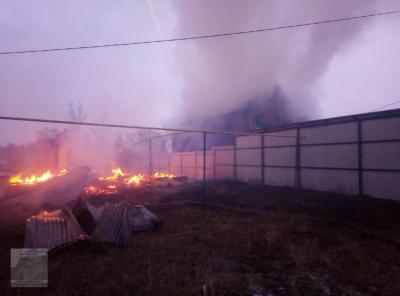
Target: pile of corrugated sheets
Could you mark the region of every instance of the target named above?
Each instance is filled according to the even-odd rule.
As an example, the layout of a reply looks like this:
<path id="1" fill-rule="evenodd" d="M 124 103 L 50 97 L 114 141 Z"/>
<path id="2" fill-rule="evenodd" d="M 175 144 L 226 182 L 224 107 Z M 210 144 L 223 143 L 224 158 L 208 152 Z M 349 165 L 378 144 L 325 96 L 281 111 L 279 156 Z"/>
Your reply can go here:
<path id="1" fill-rule="evenodd" d="M 153 228 L 157 225 L 158 221 L 157 217 L 146 208 L 140 205 L 133 205 L 129 202 L 123 202 L 98 208 L 87 202 L 80 202 L 79 205 L 83 210 L 88 211 L 95 222 L 95 227 L 93 232 L 89 234 L 84 231 L 85 227 L 80 221 L 79 216 L 75 217 L 76 207 L 72 212 L 67 209 L 59 209 L 51 212 L 43 211 L 27 219 L 26 223 L 25 244 L 25 248 L 48 248 L 49 250 L 55 247 L 70 244 L 80 239 L 87 239 L 99 242 L 106 242 L 122 246 L 126 246 L 132 244 L 132 232 L 146 230 Z"/>

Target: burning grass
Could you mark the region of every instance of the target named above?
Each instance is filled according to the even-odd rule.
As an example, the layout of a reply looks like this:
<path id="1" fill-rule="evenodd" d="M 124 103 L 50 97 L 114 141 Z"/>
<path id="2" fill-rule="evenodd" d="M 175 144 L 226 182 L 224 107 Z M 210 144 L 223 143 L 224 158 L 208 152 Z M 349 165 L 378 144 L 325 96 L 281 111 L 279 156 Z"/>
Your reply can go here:
<path id="1" fill-rule="evenodd" d="M 102 176 L 95 179 L 93 183 L 87 186 L 84 190 L 85 194 L 89 196 L 94 196 L 109 195 L 116 194 L 122 190 L 143 185 L 149 185 L 152 180 L 169 179 L 175 178 L 176 176 L 172 174 L 157 172 L 150 176 L 146 176 L 143 174 L 128 174 L 118 167 L 119 168 L 112 169 L 112 174 L 109 176 Z"/>
<path id="2" fill-rule="evenodd" d="M 111 175 L 87 171 L 88 180 L 83 191 L 84 194 L 91 197 L 105 195 L 113 195 L 123 191 L 125 191 L 138 186 L 149 186 L 153 182 L 167 181 L 165 184 L 171 183 L 176 176 L 172 174 L 161 172 L 156 172 L 150 176 L 140 173 L 136 174 L 124 172 L 120 167 L 118 167 L 111 170 Z M 68 170 L 62 168 L 58 173 L 54 173 L 48 170 L 42 174 L 18 174 L 9 178 L 8 187 L 5 195 L 8 199 L 35 190 L 41 186 L 45 189 L 53 181 L 69 174 Z M 76 182 L 70 180 L 65 183 L 65 187 L 74 186 Z M 81 179 L 87 179 L 83 175 Z"/>
<path id="3" fill-rule="evenodd" d="M 67 174 L 69 172 L 65 169 L 61 169 L 58 173 L 53 173 L 49 170 L 41 174 L 34 174 L 28 175 L 18 174 L 14 176 L 12 176 L 9 180 L 9 184 L 12 185 L 33 185 L 39 183 L 45 182 L 54 177 L 57 177 L 62 176 Z"/>
<path id="4" fill-rule="evenodd" d="M 164 224 L 152 232 L 137 233 L 132 247 L 122 248 L 84 242 L 51 253 L 49 259 L 49 289 L 9 289 L 10 247 L 23 247 L 24 219 L 31 214 L 32 209 L 21 206 L 11 209 L 0 208 L 1 264 L 0 288 L 5 294 L 70 295 L 238 295 L 353 295 L 399 295 L 400 285 L 398 278 L 400 271 L 400 244 L 394 241 L 400 238 L 399 204 L 367 199 L 363 201 L 339 195 L 284 188 L 264 187 L 233 183 L 229 184 L 214 184 L 208 188 L 209 206 L 204 207 L 196 203 L 201 196 L 201 189 L 191 188 L 185 191 L 172 193 L 167 190 L 160 191 L 137 188 L 128 195 L 136 203 L 146 203 Z M 127 197 L 122 193 L 111 198 L 114 203 Z M 107 195 L 94 199 L 100 203 L 110 199 Z"/>

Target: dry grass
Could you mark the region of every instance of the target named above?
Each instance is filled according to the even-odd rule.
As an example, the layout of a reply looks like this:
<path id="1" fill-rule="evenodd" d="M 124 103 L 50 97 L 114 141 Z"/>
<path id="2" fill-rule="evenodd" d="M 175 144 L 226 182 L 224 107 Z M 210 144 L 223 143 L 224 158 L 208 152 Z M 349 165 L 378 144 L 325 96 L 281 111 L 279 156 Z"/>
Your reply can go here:
<path id="1" fill-rule="evenodd" d="M 193 200 L 200 197 L 196 189 L 181 193 L 167 194 L 141 192 L 131 195 L 132 199 L 139 202 L 146 201 L 163 222 L 162 226 L 151 232 L 136 233 L 133 247 L 122 248 L 85 242 L 51 253 L 49 259 L 49 289 L 9 289 L 9 253 L 11 247 L 21 247 L 23 243 L 24 219 L 32 209 L 24 208 L 7 210 L 1 207 L 0 242 L 0 284 L 1 294 L 64 295 L 255 295 L 335 295 L 400 295 L 400 244 L 369 235 L 349 225 L 355 225 L 366 231 L 382 234 L 391 238 L 398 238 L 400 223 L 398 215 L 400 208 L 398 204 L 368 200 L 360 203 L 354 198 L 308 191 L 236 184 L 217 184 L 209 188 L 209 201 L 231 207 L 238 207 L 256 210 L 260 212 L 252 214 L 222 209 L 214 206 L 203 207 L 199 205 L 167 205 L 167 203 Z"/>

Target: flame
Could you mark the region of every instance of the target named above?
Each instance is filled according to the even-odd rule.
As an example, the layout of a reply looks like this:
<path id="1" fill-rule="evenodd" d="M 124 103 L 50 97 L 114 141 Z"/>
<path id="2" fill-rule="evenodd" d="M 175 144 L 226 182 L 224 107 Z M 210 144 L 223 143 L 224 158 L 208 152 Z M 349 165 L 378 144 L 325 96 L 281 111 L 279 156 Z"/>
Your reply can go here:
<path id="1" fill-rule="evenodd" d="M 60 170 L 59 174 L 58 175 L 58 176 L 62 176 L 68 173 L 67 169 L 63 168 L 65 169 Z"/>
<path id="2" fill-rule="evenodd" d="M 115 179 L 116 179 L 121 176 L 121 177 L 125 175 L 123 171 L 118 167 L 118 168 L 112 170 L 113 176 L 110 178 Z"/>
<path id="3" fill-rule="evenodd" d="M 131 176 L 130 176 L 124 179 L 124 183 L 128 185 L 133 184 L 139 184 L 144 181 L 145 178 L 143 174 L 139 174 Z"/>
<path id="4" fill-rule="evenodd" d="M 103 177 L 98 178 L 98 180 L 103 181 L 111 181 L 111 182 L 120 180 L 122 179 L 124 184 L 128 185 L 133 184 L 138 184 L 142 182 L 145 178 L 143 174 L 132 175 L 124 173 L 120 167 L 116 168 L 112 169 L 112 174 L 111 176 Z M 110 185 L 106 187 L 112 188 L 109 186 L 113 186 L 114 185 Z"/>
<path id="5" fill-rule="evenodd" d="M 96 195 L 104 193 L 104 189 L 103 189 L 100 187 L 92 185 L 86 186 L 84 190 L 86 194 L 91 195 Z"/>
<path id="6" fill-rule="evenodd" d="M 106 186 L 105 188 L 101 188 L 103 187 L 92 185 L 86 186 L 84 190 L 87 195 L 93 196 L 102 194 L 109 195 L 117 192 L 117 187 L 113 185 Z"/>
<path id="7" fill-rule="evenodd" d="M 125 174 L 121 169 L 119 166 L 118 168 L 116 168 L 112 169 L 112 175 L 107 177 L 100 177 L 99 180 L 104 180 L 113 181 L 117 180 L 121 177 L 125 176 Z"/>
<path id="8" fill-rule="evenodd" d="M 156 178 L 174 178 L 177 177 L 173 174 L 164 173 L 160 172 L 157 172 L 153 174 L 153 177 Z"/>
<path id="9" fill-rule="evenodd" d="M 99 177 L 97 183 L 88 185 L 84 190 L 88 196 L 111 195 L 117 193 L 122 189 L 130 188 L 133 186 L 138 186 L 145 182 L 149 177 L 142 174 L 132 174 L 124 172 L 120 167 L 112 169 L 112 174 L 109 176 L 105 176 Z M 170 179 L 176 177 L 174 174 L 165 173 L 161 172 L 156 172 L 149 178 L 166 178 Z"/>
<path id="10" fill-rule="evenodd" d="M 22 177 L 22 173 L 14 176 L 9 179 L 9 183 L 12 185 L 19 185 L 17 184 L 24 185 L 28 185 L 45 182 L 46 181 L 56 176 L 62 176 L 68 173 L 67 169 L 62 169 L 59 173 L 55 175 L 49 170 L 38 176 L 34 174 L 33 174 L 29 176 Z"/>
<path id="11" fill-rule="evenodd" d="M 98 192 L 102 189 L 101 188 L 93 185 L 88 185 L 90 186 L 85 187 L 85 189 L 84 189 L 87 194 L 95 194 L 100 193 Z"/>
<path id="12" fill-rule="evenodd" d="M 105 194 L 107 195 L 117 193 L 119 189 L 129 187 L 134 185 L 138 185 L 145 180 L 145 176 L 142 174 L 133 175 L 125 173 L 120 167 L 112 169 L 112 175 L 99 177 L 97 180 L 102 181 L 95 185 L 91 184 L 87 186 L 84 190 L 87 195 L 92 196 L 100 195 Z"/>

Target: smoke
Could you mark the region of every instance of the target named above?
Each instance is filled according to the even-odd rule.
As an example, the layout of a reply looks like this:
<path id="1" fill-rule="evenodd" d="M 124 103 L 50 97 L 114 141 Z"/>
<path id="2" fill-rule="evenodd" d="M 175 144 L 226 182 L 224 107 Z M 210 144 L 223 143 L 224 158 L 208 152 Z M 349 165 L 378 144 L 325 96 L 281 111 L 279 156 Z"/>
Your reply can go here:
<path id="1" fill-rule="evenodd" d="M 126 124 L 160 126 L 166 120 L 173 117 L 174 100 L 179 96 L 179 85 L 174 78 L 172 60 L 174 44 L 161 44 L 157 46 L 149 45 L 33 54 L 0 56 L 0 111 L 2 115 L 51 119 L 68 119 L 68 105 L 70 101 L 81 104 L 87 116 L 86 121 L 102 121 L 101 115 L 106 112 L 108 122 Z M 45 4 L 35 1 L 34 2 L 17 1 L 5 2 L 0 1 L 0 51 L 8 51 L 24 49 L 53 48 L 95 44 L 118 43 L 155 39 L 173 34 L 173 11 L 167 2 L 157 2 L 154 9 L 156 13 L 161 11 L 157 17 L 160 27 L 160 33 L 155 27 L 147 2 L 122 0 L 115 3 L 108 1 L 86 1 L 50 2 Z M 30 124 L 16 124 L 12 122 L 0 121 L 0 146 L 10 141 L 17 143 L 34 141 L 38 125 Z"/>
<path id="2" fill-rule="evenodd" d="M 85 120 L 137 125 L 176 126 L 189 122 L 203 126 L 211 116 L 220 117 L 217 128 L 226 130 L 261 128 L 265 125 L 315 117 L 319 114 L 320 80 L 336 56 L 351 49 L 361 32 L 371 25 L 373 18 L 346 22 L 236 36 L 138 46 L 7 56 L 0 57 L 0 114 L 10 116 L 68 119 L 68 102 L 81 103 L 86 116 Z M 323 0 L 281 1 L 245 0 L 141 1 L 120 1 L 116 4 L 109 1 L 85 2 L 74 0 L 63 3 L 55 1 L 44 4 L 34 1 L 16 1 L 0 3 L 0 51 L 8 51 L 26 49 L 63 47 L 159 39 L 248 30 L 365 14 L 392 9 L 395 0 L 382 1 L 374 0 Z M 75 164 L 113 163 L 114 144 L 121 131 L 104 132 L 100 128 L 95 133 L 71 133 L 69 140 L 71 151 L 76 151 Z M 0 121 L 0 144 L 35 142 L 38 129 L 57 127 L 62 130 L 66 126 Z M 221 116 L 223 114 L 238 114 L 245 117 L 257 117 L 257 120 L 238 120 Z M 133 143 L 143 138 L 123 134 L 122 138 Z"/>
<path id="3" fill-rule="evenodd" d="M 367 26 L 370 20 L 360 20 L 251 34 L 193 41 L 179 47 L 176 52 L 178 57 L 177 62 L 184 84 L 182 95 L 182 114 L 187 114 L 193 119 L 199 119 L 230 112 L 249 101 L 262 97 L 267 98 L 272 96 L 277 87 L 287 99 L 287 105 L 291 119 L 315 117 L 318 113 L 319 81 L 335 55 L 348 49 L 355 37 Z M 353 16 L 379 11 L 377 1 L 369 0 L 358 0 L 322 1 L 318 0 L 292 1 L 215 1 L 211 0 L 187 1 L 176 1 L 176 9 L 178 16 L 176 36 L 203 35 L 247 30 Z"/>

